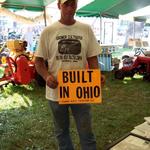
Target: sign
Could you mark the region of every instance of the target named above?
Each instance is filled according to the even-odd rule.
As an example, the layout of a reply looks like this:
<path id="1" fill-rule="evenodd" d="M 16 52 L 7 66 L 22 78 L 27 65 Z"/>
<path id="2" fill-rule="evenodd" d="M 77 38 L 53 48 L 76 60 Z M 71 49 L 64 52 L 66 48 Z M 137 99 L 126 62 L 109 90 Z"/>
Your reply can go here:
<path id="1" fill-rule="evenodd" d="M 60 70 L 58 74 L 58 81 L 59 83 L 58 88 L 59 104 L 71 104 L 90 103 L 101 103 L 102 99 L 101 88 L 101 74 L 99 69 L 91 69 L 87 70 Z"/>

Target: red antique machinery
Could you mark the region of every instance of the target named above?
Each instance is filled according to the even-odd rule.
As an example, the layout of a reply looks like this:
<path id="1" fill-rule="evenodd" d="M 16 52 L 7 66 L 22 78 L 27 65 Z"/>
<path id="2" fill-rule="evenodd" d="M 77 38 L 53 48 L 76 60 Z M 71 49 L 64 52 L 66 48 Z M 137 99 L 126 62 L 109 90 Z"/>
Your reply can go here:
<path id="1" fill-rule="evenodd" d="M 143 79 L 146 80 L 150 81 L 150 57 L 144 56 L 138 56 L 133 63 L 131 63 L 127 65 L 125 65 L 120 69 L 116 71 L 115 72 L 115 78 L 118 79 L 124 79 L 124 77 L 133 77 L 135 73 L 137 73 L 141 75 L 143 75 Z"/>
<path id="2" fill-rule="evenodd" d="M 3 75 L 1 75 L 0 80 L 0 85 L 4 83 L 11 82 L 17 84 L 29 84 L 35 77 L 35 69 L 34 62 L 33 62 L 31 57 L 29 53 L 26 52 L 27 41 L 15 40 L 9 40 L 11 41 L 7 41 L 7 47 L 10 51 L 9 55 L 4 57 L 3 56 L 2 64 L 0 64 L 0 67 L 3 68 Z"/>

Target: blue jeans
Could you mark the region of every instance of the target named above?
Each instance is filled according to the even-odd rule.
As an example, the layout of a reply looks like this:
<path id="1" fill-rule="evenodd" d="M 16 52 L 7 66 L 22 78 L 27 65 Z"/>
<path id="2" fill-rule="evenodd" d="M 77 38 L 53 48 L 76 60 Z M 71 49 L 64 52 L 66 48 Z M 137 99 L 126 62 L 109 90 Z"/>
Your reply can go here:
<path id="1" fill-rule="evenodd" d="M 96 150 L 96 141 L 94 135 L 92 131 L 91 120 L 91 108 L 90 104 L 78 104 L 64 105 L 60 105 L 56 102 L 50 101 L 49 102 L 53 115 L 55 128 L 55 132 L 57 140 L 58 140 L 59 150 L 74 150 L 74 149 L 70 135 L 69 128 L 70 123 L 69 122 L 69 108 L 70 108 L 74 117 L 76 124 L 78 132 L 80 139 L 81 146 L 82 150 Z"/>

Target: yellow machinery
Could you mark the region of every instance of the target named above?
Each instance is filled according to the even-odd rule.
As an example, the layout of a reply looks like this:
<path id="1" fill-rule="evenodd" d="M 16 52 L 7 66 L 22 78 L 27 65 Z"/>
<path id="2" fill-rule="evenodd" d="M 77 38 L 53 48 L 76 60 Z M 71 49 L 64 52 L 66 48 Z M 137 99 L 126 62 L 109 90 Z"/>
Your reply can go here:
<path id="1" fill-rule="evenodd" d="M 30 53 L 26 52 L 27 41 L 15 40 L 10 40 L 6 42 L 7 48 L 8 50 L 9 48 L 9 54 L 8 54 L 2 58 L 2 64 L 0 64 L 1 72 L 0 82 L 12 82 L 16 84 L 29 84 L 35 77 L 35 71 L 34 62 L 31 60 L 33 56 L 34 55 L 30 56 Z"/>
<path id="2" fill-rule="evenodd" d="M 14 58 L 14 59 L 19 55 L 23 55 L 21 54 L 28 56 L 30 55 L 28 54 L 27 54 L 26 50 L 27 42 L 26 41 L 18 40 L 8 40 L 6 43 L 7 47 L 10 51 L 10 56 Z"/>

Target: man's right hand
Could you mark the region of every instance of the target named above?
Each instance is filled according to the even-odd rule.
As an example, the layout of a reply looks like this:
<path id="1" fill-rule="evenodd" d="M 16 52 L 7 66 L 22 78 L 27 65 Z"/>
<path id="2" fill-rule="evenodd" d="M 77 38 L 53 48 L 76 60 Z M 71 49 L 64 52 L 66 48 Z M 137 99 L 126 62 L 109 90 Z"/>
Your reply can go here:
<path id="1" fill-rule="evenodd" d="M 58 84 L 57 80 L 51 75 L 50 75 L 46 78 L 46 82 L 47 86 L 48 86 L 53 89 L 57 88 Z"/>
<path id="2" fill-rule="evenodd" d="M 104 75 L 101 75 L 101 83 L 102 87 L 103 87 L 105 83 L 105 79 L 106 80 Z"/>

